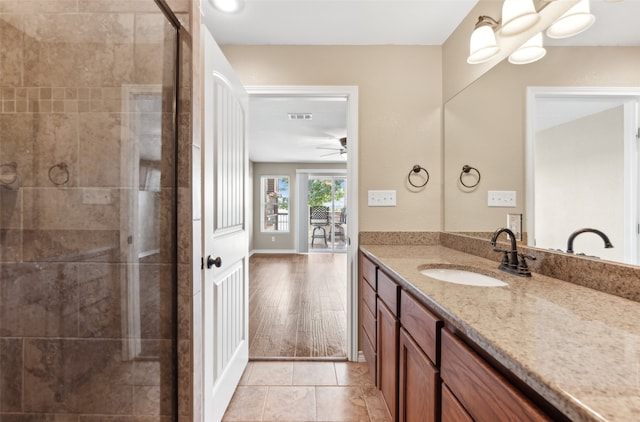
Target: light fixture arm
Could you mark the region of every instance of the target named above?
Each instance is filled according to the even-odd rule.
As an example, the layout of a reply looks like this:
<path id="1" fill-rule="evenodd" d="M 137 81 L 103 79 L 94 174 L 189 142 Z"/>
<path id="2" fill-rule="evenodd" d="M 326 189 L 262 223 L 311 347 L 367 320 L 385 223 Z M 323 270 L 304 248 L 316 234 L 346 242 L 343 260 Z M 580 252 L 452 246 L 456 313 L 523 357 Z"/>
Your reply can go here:
<path id="1" fill-rule="evenodd" d="M 494 29 L 500 25 L 500 22 L 489 16 L 485 15 L 480 15 L 482 16 L 479 16 L 474 28 L 475 29 L 485 26 L 490 26 Z"/>

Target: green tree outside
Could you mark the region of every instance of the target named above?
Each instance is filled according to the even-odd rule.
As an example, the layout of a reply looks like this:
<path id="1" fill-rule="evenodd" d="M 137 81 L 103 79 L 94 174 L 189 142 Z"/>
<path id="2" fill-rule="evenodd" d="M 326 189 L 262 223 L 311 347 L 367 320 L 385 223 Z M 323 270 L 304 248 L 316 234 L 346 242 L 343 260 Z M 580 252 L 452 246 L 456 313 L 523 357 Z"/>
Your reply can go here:
<path id="1" fill-rule="evenodd" d="M 313 179 L 308 181 L 308 202 L 309 206 L 321 206 L 332 201 L 332 185 L 335 189 L 335 200 L 339 200 L 344 197 L 345 193 L 343 185 L 344 183 L 344 179 L 334 179 L 332 184 L 332 179 Z"/>

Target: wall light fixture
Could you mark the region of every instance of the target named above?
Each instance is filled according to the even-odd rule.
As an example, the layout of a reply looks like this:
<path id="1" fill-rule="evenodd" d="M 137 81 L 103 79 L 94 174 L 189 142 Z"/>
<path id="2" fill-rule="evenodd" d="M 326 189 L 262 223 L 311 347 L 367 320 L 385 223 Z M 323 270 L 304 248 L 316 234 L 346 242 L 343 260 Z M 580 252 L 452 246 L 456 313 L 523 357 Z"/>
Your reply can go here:
<path id="1" fill-rule="evenodd" d="M 547 29 L 546 34 L 548 37 L 556 39 L 570 37 L 578 34 L 589 28 L 595 22 L 595 16 L 590 13 L 590 5 L 589 0 L 582 0 L 566 12 Z"/>
<path id="2" fill-rule="evenodd" d="M 470 53 L 467 59 L 467 63 L 474 64 L 482 63 L 492 59 L 500 53 L 500 38 L 506 38 L 524 33 L 538 23 L 541 19 L 540 11 L 555 0 L 539 0 L 540 7 L 537 11 L 532 0 L 504 0 L 502 7 L 502 16 L 500 22 L 488 16 L 480 16 L 471 35 L 470 42 Z M 546 30 L 546 35 L 552 38 L 564 38 L 578 34 L 589 28 L 596 18 L 591 14 L 589 0 L 580 0 L 553 22 Z M 509 62 L 516 64 L 525 64 L 534 62 L 544 57 L 546 53 L 543 43 L 543 36 L 541 31 L 523 44 L 509 56 Z"/>
<path id="3" fill-rule="evenodd" d="M 487 61 L 496 56 L 500 50 L 497 44 L 494 28 L 498 26 L 498 22 L 488 16 L 480 16 L 470 39 L 470 54 L 466 61 L 470 64 L 475 64 Z"/>

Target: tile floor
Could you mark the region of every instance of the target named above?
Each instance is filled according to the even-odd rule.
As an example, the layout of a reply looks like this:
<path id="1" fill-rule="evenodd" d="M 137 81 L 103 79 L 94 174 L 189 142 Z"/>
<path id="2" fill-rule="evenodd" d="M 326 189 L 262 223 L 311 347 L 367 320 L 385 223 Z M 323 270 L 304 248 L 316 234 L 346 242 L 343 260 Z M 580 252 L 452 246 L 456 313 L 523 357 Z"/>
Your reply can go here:
<path id="1" fill-rule="evenodd" d="M 368 372 L 366 364 L 346 362 L 264 361 L 254 361 L 249 364 L 222 421 L 240 421 L 244 422 L 273 421 L 309 422 L 314 421 L 383 422 L 391 421 L 378 392 Z"/>

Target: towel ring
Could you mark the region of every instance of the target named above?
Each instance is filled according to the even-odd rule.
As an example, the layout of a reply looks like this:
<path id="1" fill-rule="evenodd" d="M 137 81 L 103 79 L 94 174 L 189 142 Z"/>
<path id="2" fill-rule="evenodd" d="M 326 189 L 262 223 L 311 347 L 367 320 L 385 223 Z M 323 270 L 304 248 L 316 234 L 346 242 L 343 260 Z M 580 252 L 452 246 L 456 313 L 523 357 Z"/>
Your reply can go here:
<path id="1" fill-rule="evenodd" d="M 67 164 L 64 162 L 60 162 L 50 167 L 48 172 L 48 176 L 51 182 L 55 185 L 60 186 L 66 184 L 69 180 L 70 176 Z M 59 171 L 54 172 L 55 169 L 59 169 Z M 64 180 L 58 180 L 62 178 Z"/>
<path id="2" fill-rule="evenodd" d="M 480 182 L 481 176 L 479 171 L 475 168 L 468 165 L 463 165 L 462 170 L 459 177 L 459 180 L 462 185 L 467 188 L 473 188 L 477 186 Z M 471 171 L 475 171 L 477 175 L 477 179 L 475 183 L 470 185 L 465 184 L 463 180 L 463 176 L 466 174 L 470 174 Z"/>
<path id="3" fill-rule="evenodd" d="M 5 176 L 5 169 L 9 169 L 6 174 L 11 175 L 9 180 L 4 180 L 0 179 L 0 184 L 5 185 L 10 185 L 14 183 L 17 179 L 17 163 L 15 162 L 6 163 L 0 164 L 0 175 Z"/>
<path id="4" fill-rule="evenodd" d="M 420 188 L 426 186 L 430 179 L 429 172 L 424 168 L 419 165 L 414 165 L 407 177 L 408 181 L 413 187 Z M 419 173 L 423 170 L 426 175 L 426 180 L 421 184 L 414 184 L 411 178 L 412 175 L 415 174 Z"/>

